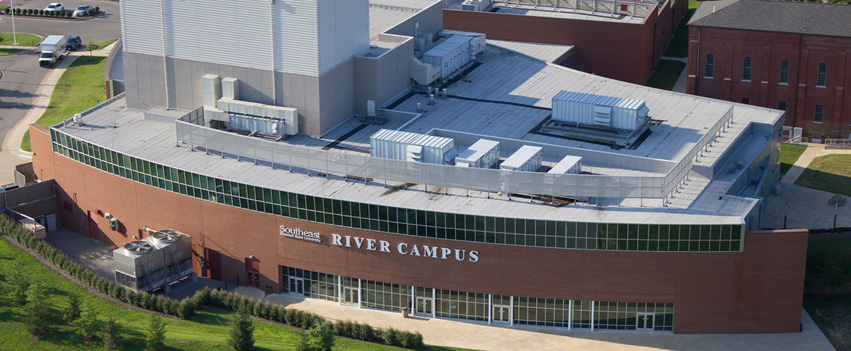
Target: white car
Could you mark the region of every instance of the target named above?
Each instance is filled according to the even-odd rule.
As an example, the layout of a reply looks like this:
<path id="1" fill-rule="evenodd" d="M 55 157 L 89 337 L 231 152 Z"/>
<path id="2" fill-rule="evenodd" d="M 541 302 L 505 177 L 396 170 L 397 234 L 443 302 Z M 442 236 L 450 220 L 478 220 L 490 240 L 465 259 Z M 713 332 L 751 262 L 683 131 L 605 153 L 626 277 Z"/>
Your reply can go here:
<path id="1" fill-rule="evenodd" d="M 77 7 L 73 14 L 74 16 L 78 17 L 82 17 L 87 15 L 88 10 L 92 9 L 92 6 L 88 5 L 82 5 Z"/>
<path id="2" fill-rule="evenodd" d="M 43 10 L 46 11 L 64 11 L 64 5 L 61 3 L 51 3 Z"/>

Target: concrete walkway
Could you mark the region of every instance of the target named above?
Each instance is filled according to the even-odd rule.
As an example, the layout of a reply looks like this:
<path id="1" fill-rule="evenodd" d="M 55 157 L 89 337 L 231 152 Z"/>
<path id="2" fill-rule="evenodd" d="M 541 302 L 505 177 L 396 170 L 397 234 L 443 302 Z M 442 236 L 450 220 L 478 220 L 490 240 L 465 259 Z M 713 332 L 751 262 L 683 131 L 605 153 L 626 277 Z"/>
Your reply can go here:
<path id="1" fill-rule="evenodd" d="M 765 208 L 763 222 L 763 228 L 783 228 L 784 216 L 788 202 L 788 214 L 786 220 L 786 228 L 828 229 L 833 227 L 834 215 L 834 206 L 828 202 L 836 194 L 799 186 L 794 184 L 811 162 L 818 157 L 831 154 L 851 154 L 851 150 L 826 150 L 823 144 L 810 143 L 805 151 L 785 175 L 779 181 L 780 191 L 779 195 L 772 194 L 765 199 Z M 837 207 L 836 227 L 851 227 L 851 206 L 847 204 Z"/>
<path id="2" fill-rule="evenodd" d="M 682 71 L 679 77 L 672 90 L 672 91 L 681 93 L 685 93 L 686 89 L 687 67 L 682 70 Z M 682 58 L 662 56 L 661 59 L 664 60 L 679 61 L 687 64 L 687 58 Z"/>
<path id="3" fill-rule="evenodd" d="M 352 320 L 366 323 L 377 328 L 393 327 L 399 329 L 420 332 L 427 344 L 484 350 L 710 350 L 750 350 L 754 351 L 793 350 L 835 350 L 805 311 L 802 317 L 803 333 L 744 335 L 683 335 L 666 332 L 606 331 L 570 330 L 565 328 L 518 326 L 488 326 L 485 322 L 463 321 L 439 318 L 419 317 L 402 318 L 400 313 L 341 305 L 334 302 L 316 299 L 308 299 L 296 294 L 272 294 L 265 297 L 264 301 L 314 313 L 331 320 Z M 235 291 L 249 297 L 258 298 L 263 296 L 263 292 L 255 288 L 239 287 Z"/>

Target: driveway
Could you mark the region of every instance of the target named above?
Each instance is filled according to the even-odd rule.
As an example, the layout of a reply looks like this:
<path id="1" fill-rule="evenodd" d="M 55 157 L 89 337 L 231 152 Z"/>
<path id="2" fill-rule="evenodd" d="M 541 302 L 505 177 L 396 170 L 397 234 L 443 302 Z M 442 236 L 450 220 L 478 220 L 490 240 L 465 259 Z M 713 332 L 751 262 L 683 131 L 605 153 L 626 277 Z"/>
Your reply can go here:
<path id="1" fill-rule="evenodd" d="M 23 117 L 33 104 L 37 89 L 49 70 L 39 67 L 37 60 L 39 53 L 35 48 L 15 54 L 0 56 L 0 137 L 3 137 Z"/>

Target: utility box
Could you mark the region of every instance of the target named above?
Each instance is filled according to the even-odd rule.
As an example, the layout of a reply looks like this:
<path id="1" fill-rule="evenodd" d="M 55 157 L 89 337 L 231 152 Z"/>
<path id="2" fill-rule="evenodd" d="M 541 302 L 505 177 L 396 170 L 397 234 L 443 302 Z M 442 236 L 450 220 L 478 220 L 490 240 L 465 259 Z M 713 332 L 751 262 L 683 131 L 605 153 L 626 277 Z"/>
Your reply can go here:
<path id="1" fill-rule="evenodd" d="M 385 129 L 381 129 L 370 137 L 370 152 L 371 156 L 381 158 L 438 164 L 451 164 L 454 160 L 457 154 L 454 148 L 454 139 L 423 134 L 392 130 Z"/>
<path id="2" fill-rule="evenodd" d="M 499 147 L 499 142 L 485 139 L 480 139 L 472 145 L 455 159 L 455 165 L 461 167 L 487 168 L 491 168 L 498 163 L 500 154 Z"/>
<path id="3" fill-rule="evenodd" d="M 516 171 L 535 172 L 542 166 L 542 148 L 528 145 L 524 145 L 514 153 L 500 165 L 500 169 L 505 170 Z"/>
<path id="4" fill-rule="evenodd" d="M 633 131 L 641 127 L 647 122 L 649 109 L 643 100 L 639 100 L 597 95 L 567 91 L 561 91 L 552 98 L 552 119 L 569 125 L 599 127 L 622 130 Z"/>
<path id="5" fill-rule="evenodd" d="M 582 170 L 582 158 L 578 156 L 567 155 L 563 159 L 550 169 L 547 173 L 552 174 L 581 174 Z"/>
<path id="6" fill-rule="evenodd" d="M 423 54 L 421 61 L 441 68 L 441 79 L 445 79 L 457 71 L 472 60 L 472 58 L 475 54 L 475 45 L 470 43 L 474 40 L 472 37 L 460 35 L 453 35 L 442 42 L 430 50 Z"/>

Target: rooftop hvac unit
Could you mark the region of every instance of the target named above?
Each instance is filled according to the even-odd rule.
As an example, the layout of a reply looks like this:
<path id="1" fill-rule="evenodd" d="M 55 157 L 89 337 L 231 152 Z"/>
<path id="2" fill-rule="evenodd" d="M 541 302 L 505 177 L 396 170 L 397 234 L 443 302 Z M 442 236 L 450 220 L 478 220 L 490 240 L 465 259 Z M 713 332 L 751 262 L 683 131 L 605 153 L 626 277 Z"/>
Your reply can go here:
<path id="1" fill-rule="evenodd" d="M 550 169 L 547 173 L 552 174 L 581 174 L 582 170 L 582 158 L 578 156 L 567 155 L 558 163 Z"/>
<path id="2" fill-rule="evenodd" d="M 193 273 L 191 258 L 192 254 L 191 243 L 188 236 L 173 230 L 164 230 L 156 232 L 143 240 L 134 241 L 126 244 L 122 247 L 113 251 L 114 268 L 116 280 L 119 284 L 138 291 L 149 291 L 166 285 Z"/>
<path id="3" fill-rule="evenodd" d="M 542 148 L 534 146 L 524 145 L 514 153 L 500 165 L 500 169 L 504 170 L 534 172 L 540 168 L 542 164 Z"/>
<path id="4" fill-rule="evenodd" d="M 469 43 L 474 39 L 472 37 L 461 35 L 453 35 L 448 38 L 430 50 L 424 53 L 422 57 L 422 62 L 441 68 L 441 79 L 445 79 L 456 72 L 472 60 L 472 57 Z"/>
<path id="5" fill-rule="evenodd" d="M 630 99 L 608 96 L 597 95 L 567 91 L 561 91 L 552 98 L 552 120 L 560 122 L 579 126 L 602 127 L 612 129 L 633 131 L 643 126 L 648 120 L 649 109 L 643 100 Z"/>
<path id="6" fill-rule="evenodd" d="M 370 153 L 373 157 L 438 164 L 451 164 L 454 160 L 457 153 L 454 149 L 454 139 L 423 134 L 384 129 L 381 129 L 370 137 Z"/>
<path id="7" fill-rule="evenodd" d="M 492 168 L 499 160 L 500 151 L 499 150 L 499 142 L 485 139 L 480 139 L 472 145 L 458 156 L 455 162 L 456 166 L 463 167 Z"/>

